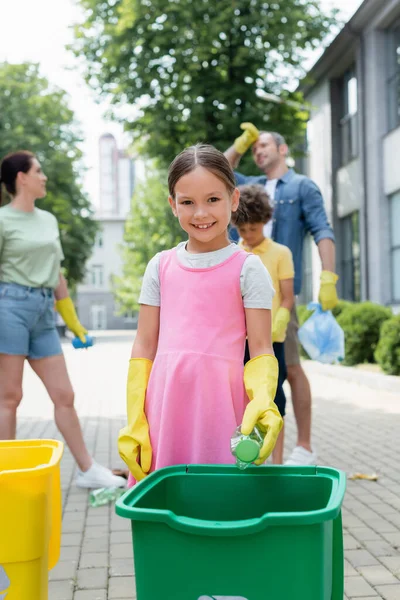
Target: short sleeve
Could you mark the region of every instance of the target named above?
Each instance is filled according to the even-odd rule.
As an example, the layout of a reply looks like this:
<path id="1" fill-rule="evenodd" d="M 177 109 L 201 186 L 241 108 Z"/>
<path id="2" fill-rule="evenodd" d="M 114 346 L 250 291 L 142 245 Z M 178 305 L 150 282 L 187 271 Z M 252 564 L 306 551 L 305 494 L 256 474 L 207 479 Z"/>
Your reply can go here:
<path id="1" fill-rule="evenodd" d="M 278 266 L 278 279 L 282 280 L 294 278 L 294 266 L 293 261 L 292 254 L 289 248 L 282 246 Z"/>
<path id="2" fill-rule="evenodd" d="M 142 283 L 141 291 L 138 303 L 152 306 L 160 306 L 161 302 L 160 297 L 160 280 L 159 276 L 160 254 L 159 252 L 150 260 L 146 268 Z"/>
<path id="3" fill-rule="evenodd" d="M 241 274 L 241 288 L 243 300 L 243 304 L 245 308 L 262 309 L 271 309 L 273 297 L 275 293 L 270 275 L 268 271 L 258 256 L 249 254 L 244 263 Z"/>

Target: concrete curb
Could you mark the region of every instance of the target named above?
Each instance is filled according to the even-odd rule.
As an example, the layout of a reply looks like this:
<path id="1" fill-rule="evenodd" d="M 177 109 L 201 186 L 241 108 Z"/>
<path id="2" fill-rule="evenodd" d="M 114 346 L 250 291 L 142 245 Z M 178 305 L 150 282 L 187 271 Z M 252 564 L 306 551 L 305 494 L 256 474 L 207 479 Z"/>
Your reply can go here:
<path id="1" fill-rule="evenodd" d="M 319 374 L 360 384 L 379 390 L 385 390 L 399 395 L 399 403 L 400 401 L 400 377 L 387 375 L 380 373 L 375 373 L 369 372 L 352 367 L 336 365 L 327 365 L 314 361 L 306 360 L 301 362 L 309 375 L 315 374 Z"/>

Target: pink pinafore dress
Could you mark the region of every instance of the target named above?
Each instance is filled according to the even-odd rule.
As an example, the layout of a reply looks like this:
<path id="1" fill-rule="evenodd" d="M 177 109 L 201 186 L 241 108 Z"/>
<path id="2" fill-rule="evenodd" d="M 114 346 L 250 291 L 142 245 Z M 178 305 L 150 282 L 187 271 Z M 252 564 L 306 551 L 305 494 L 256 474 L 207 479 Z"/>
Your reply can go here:
<path id="1" fill-rule="evenodd" d="M 245 316 L 240 285 L 240 276 L 247 253 L 240 250 L 220 264 L 207 268 L 189 268 L 178 262 L 176 249 L 161 253 L 159 271 L 161 296 L 159 341 L 146 395 L 145 410 L 149 425 L 153 456 L 151 471 L 168 466 L 182 464 L 227 464 L 235 462 L 230 450 L 230 439 L 236 427 L 240 424 L 248 400 L 243 383 L 243 360 L 246 335 Z M 129 485 L 136 481 L 130 476 Z"/>

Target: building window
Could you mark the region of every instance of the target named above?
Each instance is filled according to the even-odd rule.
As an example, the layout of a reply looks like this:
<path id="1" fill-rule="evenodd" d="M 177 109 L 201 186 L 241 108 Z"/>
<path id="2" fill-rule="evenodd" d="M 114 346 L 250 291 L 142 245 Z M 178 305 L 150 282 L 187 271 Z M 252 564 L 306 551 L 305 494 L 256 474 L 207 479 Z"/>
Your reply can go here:
<path id="1" fill-rule="evenodd" d="M 389 131 L 400 125 L 400 25 L 398 22 L 388 33 L 388 58 L 387 62 L 388 68 L 388 79 L 387 83 L 388 97 L 388 121 Z"/>
<path id="2" fill-rule="evenodd" d="M 104 241 L 103 238 L 103 231 L 101 230 L 99 230 L 96 235 L 95 246 L 98 248 L 102 248 L 103 246 Z"/>
<path id="3" fill-rule="evenodd" d="M 92 305 L 90 309 L 91 315 L 91 329 L 96 330 L 102 330 L 107 329 L 107 314 L 106 305 Z"/>
<path id="4" fill-rule="evenodd" d="M 102 287 L 104 282 L 104 280 L 103 265 L 92 265 L 91 270 L 91 281 L 92 285 L 98 287 Z"/>
<path id="5" fill-rule="evenodd" d="M 339 122 L 340 129 L 341 149 L 341 167 L 347 164 L 357 157 L 358 153 L 358 101 L 357 96 L 358 92 L 357 79 L 352 68 L 343 76 L 341 84 L 342 90 L 342 117 Z"/>
<path id="6" fill-rule="evenodd" d="M 390 208 L 391 246 L 391 278 L 392 296 L 393 302 L 400 302 L 400 229 L 399 225 L 400 221 L 400 191 L 390 197 Z"/>
<path id="7" fill-rule="evenodd" d="M 343 299 L 357 302 L 360 301 L 361 293 L 360 253 L 359 226 L 359 211 L 356 211 L 344 218 L 340 219 L 341 245 L 341 251 L 342 253 L 340 265 L 341 285 L 342 291 L 341 295 Z"/>

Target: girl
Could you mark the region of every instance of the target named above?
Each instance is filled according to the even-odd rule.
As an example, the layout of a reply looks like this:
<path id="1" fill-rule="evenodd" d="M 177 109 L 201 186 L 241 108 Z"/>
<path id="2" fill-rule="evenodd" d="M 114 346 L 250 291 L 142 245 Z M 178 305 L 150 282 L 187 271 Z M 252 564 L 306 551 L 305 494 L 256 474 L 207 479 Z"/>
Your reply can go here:
<path id="1" fill-rule="evenodd" d="M 122 477 L 114 476 L 109 470 L 94 462 L 85 445 L 79 421 L 74 406 L 74 394 L 68 375 L 55 322 L 54 311 L 54 298 L 58 311 L 69 329 L 84 342 L 87 332 L 78 319 L 63 276 L 60 272 L 60 264 L 63 258 L 56 218 L 48 212 L 35 207 L 35 200 L 46 195 L 46 177 L 39 162 L 31 152 L 21 151 L 6 156 L 1 163 L 0 176 L 0 205 L 2 183 L 11 197 L 11 202 L 0 209 L 0 440 L 14 439 L 16 434 L 16 412 L 22 397 L 22 379 L 25 359 L 43 382 L 54 404 L 55 421 L 79 467 L 77 485 L 84 488 L 124 486 L 126 482 Z"/>
<path id="2" fill-rule="evenodd" d="M 197 145 L 184 150 L 170 165 L 168 177 L 170 205 L 181 226 L 188 235 L 188 241 L 155 256 L 146 268 L 139 300 L 140 308 L 138 328 L 129 366 L 127 389 L 128 425 L 120 432 L 119 449 L 131 472 L 130 484 L 141 479 L 150 471 L 174 464 L 197 463 L 234 463 L 230 450 L 230 438 L 236 427 L 242 422 L 242 433 L 249 434 L 256 424 L 266 434 L 257 464 L 263 463 L 272 451 L 282 426 L 282 419 L 274 402 L 278 373 L 277 362 L 273 354 L 271 338 L 271 307 L 274 290 L 268 273 L 258 257 L 248 254 L 229 242 L 227 232 L 232 212 L 238 209 L 240 193 L 235 187 L 234 174 L 225 156 L 210 145 Z M 243 370 L 243 356 L 247 332 L 251 359 Z"/>

